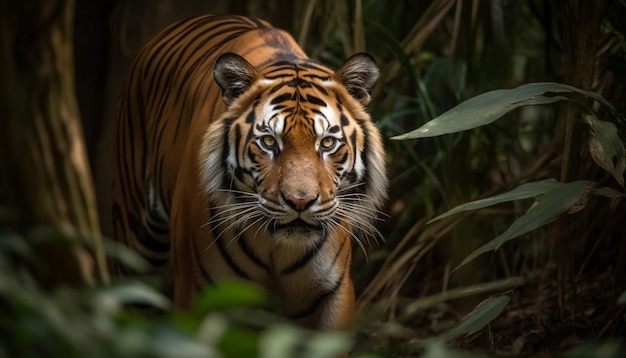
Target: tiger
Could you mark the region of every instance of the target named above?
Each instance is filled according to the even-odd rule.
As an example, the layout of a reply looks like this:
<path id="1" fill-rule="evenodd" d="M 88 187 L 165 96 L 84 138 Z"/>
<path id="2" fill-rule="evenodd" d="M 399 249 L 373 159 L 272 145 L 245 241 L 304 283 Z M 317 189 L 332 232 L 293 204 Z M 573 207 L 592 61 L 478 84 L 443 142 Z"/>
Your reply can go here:
<path id="1" fill-rule="evenodd" d="M 113 219 L 115 240 L 143 256 L 158 272 L 169 272 L 173 279 L 173 300 L 175 309 L 188 309 L 196 296 L 206 288 L 227 280 L 245 280 L 259 285 L 280 299 L 280 314 L 303 326 L 326 331 L 346 327 L 354 316 L 355 295 L 350 270 L 353 243 L 381 236 L 375 225 L 386 199 L 388 182 L 382 136 L 366 109 L 380 72 L 372 55 L 360 52 L 348 58 L 336 71 L 308 58 L 292 36 L 262 20 L 236 15 L 203 15 L 176 22 L 152 37 L 140 48 L 120 92 L 116 113 L 113 182 Z"/>

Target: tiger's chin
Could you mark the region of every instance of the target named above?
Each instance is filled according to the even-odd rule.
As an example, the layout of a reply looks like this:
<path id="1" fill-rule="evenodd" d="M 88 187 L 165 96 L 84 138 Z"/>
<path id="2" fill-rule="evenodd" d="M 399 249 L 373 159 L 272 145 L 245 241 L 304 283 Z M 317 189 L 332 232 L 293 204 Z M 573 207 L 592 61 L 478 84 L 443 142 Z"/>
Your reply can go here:
<path id="1" fill-rule="evenodd" d="M 296 246 L 307 246 L 323 237 L 324 233 L 324 229 L 321 225 L 311 224 L 299 218 L 288 223 L 282 224 L 277 223 L 269 226 L 269 230 L 273 239 L 282 244 Z"/>

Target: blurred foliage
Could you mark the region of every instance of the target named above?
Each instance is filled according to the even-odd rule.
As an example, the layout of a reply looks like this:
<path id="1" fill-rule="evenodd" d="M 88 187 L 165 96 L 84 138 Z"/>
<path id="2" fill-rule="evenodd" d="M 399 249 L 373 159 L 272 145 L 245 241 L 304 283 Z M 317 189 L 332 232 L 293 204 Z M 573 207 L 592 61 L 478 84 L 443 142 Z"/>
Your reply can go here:
<path id="1" fill-rule="evenodd" d="M 94 288 L 69 286 L 51 277 L 42 277 L 39 272 L 37 255 L 45 254 L 45 242 L 69 243 L 63 234 L 51 228 L 32 229 L 26 236 L 0 234 L 0 302 L 3 314 L 0 320 L 0 357 L 265 357 L 269 358 L 292 357 L 306 357 L 317 358 L 336 357 L 338 353 L 349 349 L 352 339 L 345 333 L 324 334 L 300 328 L 265 310 L 271 308 L 267 294 L 256 286 L 239 282 L 227 282 L 208 289 L 197 298 L 192 309 L 187 312 L 170 312 L 171 303 L 153 288 L 138 282 L 118 281 L 107 287 Z M 125 255 L 125 261 L 142 261 L 139 256 L 129 251 Z"/>

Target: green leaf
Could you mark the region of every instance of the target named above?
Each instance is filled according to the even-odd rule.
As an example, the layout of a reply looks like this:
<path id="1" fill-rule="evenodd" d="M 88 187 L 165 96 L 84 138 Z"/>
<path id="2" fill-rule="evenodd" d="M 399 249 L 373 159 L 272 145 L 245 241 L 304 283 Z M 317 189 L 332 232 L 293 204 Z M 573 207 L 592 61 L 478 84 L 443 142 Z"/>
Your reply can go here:
<path id="1" fill-rule="evenodd" d="M 125 245 L 108 238 L 102 238 L 101 243 L 102 247 L 108 259 L 124 266 L 137 273 L 148 273 L 151 267 L 147 260 L 137 252 Z M 95 240 L 91 240 L 91 242 L 95 242 Z"/>
<path id="2" fill-rule="evenodd" d="M 603 188 L 598 188 L 593 191 L 594 195 L 604 196 L 610 198 L 626 198 L 626 193 L 620 192 L 614 189 L 607 187 L 601 187 Z"/>
<path id="3" fill-rule="evenodd" d="M 294 353 L 304 336 L 303 331 L 291 326 L 280 325 L 272 327 L 261 335 L 259 344 L 260 352 L 261 350 L 260 358 L 287 358 L 294 357 Z"/>
<path id="4" fill-rule="evenodd" d="M 624 352 L 620 340 L 616 339 L 615 340 L 597 343 L 585 343 L 567 350 L 563 356 L 565 358 L 620 358 L 624 356 Z"/>
<path id="5" fill-rule="evenodd" d="M 622 142 L 619 136 L 618 129 L 613 123 L 599 120 L 595 115 L 585 115 L 585 121 L 590 127 L 591 137 L 589 141 L 589 148 L 594 161 L 608 172 L 624 187 L 624 180 L 623 173 L 626 168 L 626 151 Z"/>
<path id="6" fill-rule="evenodd" d="M 536 202 L 524 215 L 519 218 L 501 235 L 477 249 L 465 258 L 454 270 L 455 271 L 485 252 L 495 250 L 501 246 L 505 242 L 520 236 L 538 228 L 554 220 L 561 214 L 580 203 L 581 199 L 586 199 L 590 193 L 590 190 L 594 183 L 587 181 L 577 181 L 569 183 L 562 184 L 554 188 L 537 198 Z"/>
<path id="7" fill-rule="evenodd" d="M 235 327 L 232 327 L 223 334 L 218 346 L 220 352 L 225 356 L 231 358 L 241 358 L 256 357 L 259 355 L 258 342 L 258 335 L 251 331 Z"/>
<path id="8" fill-rule="evenodd" d="M 487 92 L 466 100 L 450 110 L 426 123 L 418 129 L 390 138 L 396 140 L 400 140 L 430 137 L 459 132 L 489 124 L 511 111 L 522 106 L 548 104 L 564 100 L 571 100 L 570 98 L 556 94 L 567 94 L 578 93 L 592 98 L 613 109 L 611 105 L 601 96 L 594 92 L 586 91 L 567 85 L 549 82 L 527 84 L 511 89 L 504 89 Z"/>
<path id="9" fill-rule="evenodd" d="M 193 312 L 200 313 L 206 313 L 212 311 L 218 311 L 233 308 L 260 306 L 265 305 L 268 300 L 266 292 L 260 287 L 247 282 L 235 281 L 224 281 L 214 286 L 208 287 L 194 300 L 193 307 Z"/>
<path id="10" fill-rule="evenodd" d="M 341 353 L 349 351 L 352 343 L 352 339 L 348 334 L 341 332 L 328 332 L 326 333 L 319 333 L 313 336 L 307 343 L 307 351 L 301 356 L 304 358 L 332 358 L 341 356 Z"/>
<path id="11" fill-rule="evenodd" d="M 139 282 L 129 283 L 119 284 L 104 288 L 100 290 L 100 293 L 106 296 L 113 296 L 119 301 L 126 304 L 142 304 L 152 306 L 166 311 L 170 309 L 171 305 L 171 301 L 151 287 Z"/>
<path id="12" fill-rule="evenodd" d="M 455 288 L 436 294 L 418 299 L 406 307 L 402 319 L 407 319 L 419 312 L 446 301 L 456 299 L 487 292 L 502 291 L 518 286 L 524 283 L 524 278 L 520 277 L 514 277 L 510 278 L 472 285 L 471 286 Z"/>
<path id="13" fill-rule="evenodd" d="M 626 304 L 626 291 L 625 291 L 621 293 L 617 301 L 617 303 L 621 305 Z"/>
<path id="14" fill-rule="evenodd" d="M 491 197 L 478 200 L 462 204 L 432 219 L 428 222 L 429 224 L 433 222 L 460 212 L 475 210 L 506 202 L 534 197 L 543 194 L 552 189 L 560 185 L 555 179 L 548 179 L 541 181 L 523 184 L 508 192 L 496 195 Z"/>
<path id="15" fill-rule="evenodd" d="M 471 312 L 462 319 L 460 323 L 445 333 L 446 338 L 450 339 L 464 335 L 473 333 L 483 328 L 499 316 L 510 300 L 510 297 L 504 295 L 502 296 L 490 297 L 483 301 Z"/>

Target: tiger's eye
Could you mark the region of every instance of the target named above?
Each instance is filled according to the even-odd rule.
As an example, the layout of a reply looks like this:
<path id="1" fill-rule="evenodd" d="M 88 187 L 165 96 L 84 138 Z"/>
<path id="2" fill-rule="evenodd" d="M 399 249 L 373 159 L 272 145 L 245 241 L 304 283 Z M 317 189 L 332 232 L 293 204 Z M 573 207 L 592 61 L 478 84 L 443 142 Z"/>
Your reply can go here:
<path id="1" fill-rule="evenodd" d="M 326 137 L 322 139 L 320 143 L 321 147 L 325 149 L 329 149 L 333 147 L 334 146 L 336 142 L 336 138 L 332 137 Z"/>
<path id="2" fill-rule="evenodd" d="M 266 135 L 262 137 L 261 140 L 262 143 L 265 147 L 270 148 L 274 147 L 276 144 L 276 140 L 273 136 L 269 135 Z"/>

